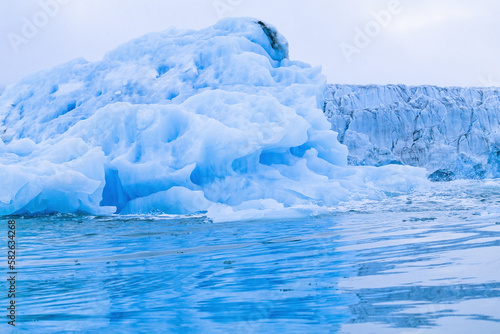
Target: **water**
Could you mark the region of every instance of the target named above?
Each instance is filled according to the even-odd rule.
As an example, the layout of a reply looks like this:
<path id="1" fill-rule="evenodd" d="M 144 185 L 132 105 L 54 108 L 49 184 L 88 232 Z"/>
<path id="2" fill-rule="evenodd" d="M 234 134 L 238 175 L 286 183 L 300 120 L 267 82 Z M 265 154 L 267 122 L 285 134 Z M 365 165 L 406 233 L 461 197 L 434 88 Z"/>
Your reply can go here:
<path id="1" fill-rule="evenodd" d="M 58 216 L 27 218 L 17 217 L 17 327 L 13 330 L 3 315 L 0 332 L 63 333 L 405 333 L 499 333 L 500 327 L 500 181 L 462 181 L 435 184 L 429 189 L 407 196 L 392 197 L 384 201 L 345 204 L 331 215 L 309 219 L 212 223 L 204 217 L 112 217 Z M 0 234 L 4 236 L 1 253 L 6 254 L 7 227 L 5 218 Z M 3 279 L 1 301 L 5 314 L 7 284 Z"/>

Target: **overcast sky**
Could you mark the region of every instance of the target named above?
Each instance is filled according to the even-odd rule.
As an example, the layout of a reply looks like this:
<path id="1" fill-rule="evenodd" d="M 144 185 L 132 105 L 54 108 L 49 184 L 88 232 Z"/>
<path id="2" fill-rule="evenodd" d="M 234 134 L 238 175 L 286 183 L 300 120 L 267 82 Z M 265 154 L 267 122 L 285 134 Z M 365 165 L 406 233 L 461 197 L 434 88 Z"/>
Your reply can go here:
<path id="1" fill-rule="evenodd" d="M 377 84 L 399 83 L 415 85 L 424 84 L 467 86 L 500 86 L 500 40 L 498 36 L 500 29 L 500 2 L 491 0 L 283 0 L 24 0 L 0 0 L 0 86 L 12 84 L 28 74 L 57 65 L 77 57 L 83 57 L 91 61 L 99 60 L 108 51 L 133 38 L 152 31 L 160 31 L 173 26 L 180 28 L 199 29 L 212 25 L 222 16 L 248 16 L 257 18 L 272 24 L 288 39 L 290 46 L 290 58 L 321 66 L 330 83 Z M 61 2 L 60 8 L 42 5 L 55 1 Z M 375 13 L 379 13 L 377 22 Z"/>

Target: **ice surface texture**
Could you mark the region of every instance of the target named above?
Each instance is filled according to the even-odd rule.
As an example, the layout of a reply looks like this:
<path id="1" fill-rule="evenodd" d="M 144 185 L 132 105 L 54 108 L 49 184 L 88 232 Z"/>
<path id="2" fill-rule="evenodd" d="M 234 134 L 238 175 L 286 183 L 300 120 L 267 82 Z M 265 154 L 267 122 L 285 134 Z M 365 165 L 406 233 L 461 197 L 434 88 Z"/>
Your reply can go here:
<path id="1" fill-rule="evenodd" d="M 319 212 L 342 201 L 363 198 L 378 198 L 389 193 L 409 191 L 425 177 L 425 170 L 399 166 L 380 167 L 347 167 L 347 148 L 339 142 L 322 110 L 326 80 L 320 69 L 288 59 L 288 42 L 272 27 L 254 19 L 223 19 L 215 26 L 199 31 L 168 31 L 149 34 L 123 45 L 106 55 L 102 61 L 92 63 L 79 59 L 50 70 L 33 75 L 10 87 L 0 97 L 0 173 L 3 182 L 0 191 L 0 215 L 64 212 L 103 214 L 171 213 L 178 214 L 205 212 L 215 220 L 236 219 L 269 216 L 292 216 Z"/>
<path id="2" fill-rule="evenodd" d="M 444 88 L 429 86 L 410 87 L 402 85 L 377 86 L 329 85 L 324 107 L 334 130 L 339 132 L 339 140 L 348 146 L 350 163 L 354 165 L 369 165 L 378 166 L 390 163 L 399 163 L 427 168 L 431 180 L 448 180 L 456 178 L 500 177 L 500 90 L 492 88 Z"/>

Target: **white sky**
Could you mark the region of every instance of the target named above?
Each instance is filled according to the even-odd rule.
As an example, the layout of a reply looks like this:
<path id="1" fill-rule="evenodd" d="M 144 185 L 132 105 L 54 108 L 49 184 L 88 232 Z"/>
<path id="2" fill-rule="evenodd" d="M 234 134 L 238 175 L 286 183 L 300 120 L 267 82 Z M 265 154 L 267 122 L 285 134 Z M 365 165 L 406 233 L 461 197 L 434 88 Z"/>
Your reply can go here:
<path id="1" fill-rule="evenodd" d="M 148 32 L 165 30 L 169 27 L 200 29 L 215 23 L 220 17 L 214 5 L 225 5 L 224 16 L 251 16 L 273 24 L 290 42 L 290 58 L 321 66 L 330 83 L 377 84 L 399 83 L 468 86 L 500 86 L 500 40 L 498 36 L 500 29 L 500 2 L 492 0 L 399 0 L 401 12 L 392 16 L 386 26 L 373 33 L 368 46 L 359 48 L 348 63 L 339 45 L 354 45 L 356 27 L 363 31 L 367 25 L 375 28 L 372 12 L 387 9 L 391 0 L 125 0 L 0 0 L 0 86 L 11 84 L 30 73 L 57 65 L 77 57 L 82 57 L 92 61 L 98 60 L 108 51 L 120 44 Z M 23 38 L 22 27 L 37 20 L 42 27 L 25 39 L 16 52 L 9 40 L 14 35 Z M 57 14 L 45 21 L 40 4 L 53 1 L 65 2 Z"/>

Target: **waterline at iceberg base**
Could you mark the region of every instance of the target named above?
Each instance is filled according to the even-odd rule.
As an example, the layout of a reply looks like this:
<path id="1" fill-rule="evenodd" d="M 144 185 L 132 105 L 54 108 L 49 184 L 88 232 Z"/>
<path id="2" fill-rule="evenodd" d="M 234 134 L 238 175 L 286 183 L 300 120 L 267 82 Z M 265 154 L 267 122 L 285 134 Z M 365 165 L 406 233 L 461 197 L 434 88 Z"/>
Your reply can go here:
<path id="1" fill-rule="evenodd" d="M 199 31 L 170 30 L 149 34 L 122 45 L 94 64 L 80 59 L 28 77 L 0 94 L 0 216 L 16 221 L 17 309 L 16 329 L 0 322 L 0 332 L 89 333 L 436 333 L 500 332 L 500 265 L 498 257 L 500 238 L 500 181 L 494 178 L 498 123 L 494 94 L 472 92 L 461 100 L 453 89 L 376 88 L 392 93 L 376 97 L 371 88 L 328 86 L 321 70 L 288 58 L 288 42 L 270 25 L 254 19 L 225 19 L 212 27 Z M 463 150 L 433 164 L 438 141 L 445 151 Z M 473 100 L 473 116 L 468 117 L 466 105 Z M 0 224 L 0 233 L 7 237 L 7 224 Z M 404 105 L 399 94 L 405 93 L 411 101 Z M 429 182 L 433 180 L 473 178 L 448 182 Z M 428 155 L 419 145 L 431 148 Z M 9 302 L 3 293 L 2 306 Z"/>

